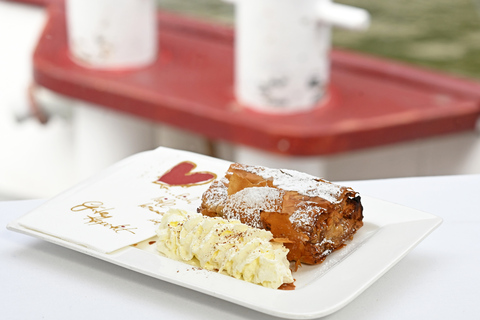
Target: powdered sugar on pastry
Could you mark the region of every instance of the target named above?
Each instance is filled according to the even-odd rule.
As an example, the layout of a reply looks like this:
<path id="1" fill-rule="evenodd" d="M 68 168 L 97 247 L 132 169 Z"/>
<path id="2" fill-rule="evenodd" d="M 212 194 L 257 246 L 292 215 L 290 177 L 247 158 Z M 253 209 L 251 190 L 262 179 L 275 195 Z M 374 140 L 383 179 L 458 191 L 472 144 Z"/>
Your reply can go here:
<path id="1" fill-rule="evenodd" d="M 197 211 L 205 215 L 239 219 L 243 223 L 253 227 L 269 230 L 276 238 L 289 240 L 283 243 L 290 250 L 286 258 L 297 263 L 317 264 L 322 262 L 328 254 L 342 247 L 356 232 L 363 224 L 363 209 L 359 194 L 350 188 L 334 184 L 325 180 L 292 170 L 280 169 L 274 169 L 258 166 L 251 166 L 235 163 L 230 166 L 225 175 L 226 181 L 212 185 L 202 196 L 202 203 Z M 214 207 L 210 204 L 215 201 Z"/>
<path id="2" fill-rule="evenodd" d="M 342 193 L 341 186 L 322 180 L 308 174 L 299 172 L 294 170 L 282 169 L 273 169 L 260 166 L 244 166 L 245 171 L 256 174 L 267 180 L 271 180 L 273 185 L 281 189 L 289 191 L 295 191 L 300 194 L 312 197 L 320 197 L 332 203 L 337 202 Z"/>
<path id="3" fill-rule="evenodd" d="M 315 226 L 317 219 L 318 215 L 326 211 L 325 209 L 314 205 L 303 204 L 298 206 L 296 210 L 290 215 L 289 220 L 296 229 L 301 230 L 307 231 L 311 231 L 312 226 Z"/>
<path id="4" fill-rule="evenodd" d="M 211 192 L 209 192 L 208 196 L 204 196 L 203 199 L 205 201 L 205 205 L 212 209 L 215 212 L 220 213 L 223 208 L 225 200 L 227 197 L 227 190 L 226 185 L 228 184 L 228 180 L 224 176 L 224 178 L 214 181 L 211 186 Z"/>
<path id="5" fill-rule="evenodd" d="M 248 221 L 248 225 L 258 228 L 265 228 L 260 218 L 260 213 L 263 211 L 273 212 L 281 210 L 281 204 L 279 203 L 279 199 L 283 198 L 284 191 L 279 189 L 268 187 L 253 187 L 251 188 L 246 188 L 230 196 L 226 201 L 223 210 L 223 217 L 227 219 L 234 219 L 241 220 L 241 218 Z"/>

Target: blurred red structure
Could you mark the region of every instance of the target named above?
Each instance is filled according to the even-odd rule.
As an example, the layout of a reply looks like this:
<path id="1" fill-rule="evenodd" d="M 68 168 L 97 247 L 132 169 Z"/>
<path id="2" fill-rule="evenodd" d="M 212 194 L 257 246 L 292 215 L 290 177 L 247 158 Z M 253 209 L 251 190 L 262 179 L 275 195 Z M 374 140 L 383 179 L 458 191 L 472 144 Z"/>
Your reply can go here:
<path id="1" fill-rule="evenodd" d="M 58 93 L 157 122 L 171 125 L 213 139 L 218 139 L 249 146 L 269 152 L 293 155 L 324 155 L 474 129 L 480 113 L 480 84 L 475 82 L 346 51 L 336 50 L 331 51 L 332 71 L 328 97 L 314 111 L 289 115 L 271 115 L 254 112 L 236 103 L 233 90 L 234 48 L 234 29 L 163 12 L 158 14 L 160 52 L 157 61 L 149 67 L 135 70 L 100 71 L 82 67 L 71 60 L 69 56 L 62 1 L 25 1 L 30 3 L 41 4 L 49 3 L 49 19 L 34 54 L 34 78 L 37 83 Z"/>

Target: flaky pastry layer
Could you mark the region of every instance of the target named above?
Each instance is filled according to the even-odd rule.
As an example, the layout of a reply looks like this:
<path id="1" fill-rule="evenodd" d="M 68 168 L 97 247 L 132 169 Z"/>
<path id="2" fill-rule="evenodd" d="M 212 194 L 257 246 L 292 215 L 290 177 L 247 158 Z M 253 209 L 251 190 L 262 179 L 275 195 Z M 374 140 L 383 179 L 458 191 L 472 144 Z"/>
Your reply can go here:
<path id="1" fill-rule="evenodd" d="M 342 247 L 363 225 L 363 209 L 360 196 L 353 189 L 335 184 L 306 174 L 291 170 L 272 169 L 258 166 L 249 166 L 236 163 L 231 165 L 224 178 L 214 181 L 202 197 L 202 203 L 198 211 L 206 216 L 218 216 L 228 219 L 237 219 L 250 226 L 271 231 L 274 237 L 284 239 L 284 244 L 289 250 L 287 259 L 298 263 L 315 264 L 321 263 L 332 252 Z"/>

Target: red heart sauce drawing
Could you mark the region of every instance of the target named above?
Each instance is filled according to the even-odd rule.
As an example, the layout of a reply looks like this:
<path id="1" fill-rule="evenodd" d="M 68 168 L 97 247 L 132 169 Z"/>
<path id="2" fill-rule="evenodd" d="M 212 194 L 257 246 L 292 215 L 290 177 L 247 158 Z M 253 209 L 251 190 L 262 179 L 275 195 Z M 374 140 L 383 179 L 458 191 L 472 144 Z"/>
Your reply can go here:
<path id="1" fill-rule="evenodd" d="M 198 172 L 191 172 L 198 166 L 194 163 L 189 161 L 185 161 L 176 165 L 169 170 L 160 177 L 155 183 L 162 183 L 167 184 L 171 186 L 186 186 L 199 185 L 207 183 L 212 181 L 218 177 L 214 173 L 206 171 Z"/>

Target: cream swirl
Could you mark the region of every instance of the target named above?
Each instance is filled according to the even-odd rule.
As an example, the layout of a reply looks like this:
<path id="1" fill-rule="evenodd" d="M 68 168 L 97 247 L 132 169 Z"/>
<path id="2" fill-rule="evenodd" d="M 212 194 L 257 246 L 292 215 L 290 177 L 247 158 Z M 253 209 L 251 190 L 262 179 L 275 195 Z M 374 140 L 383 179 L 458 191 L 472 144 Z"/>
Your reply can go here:
<path id="1" fill-rule="evenodd" d="M 293 279 L 287 258 L 288 250 L 280 243 L 272 242 L 273 237 L 270 231 L 249 227 L 237 220 L 227 220 L 218 217 L 212 218 L 195 213 L 189 213 L 182 210 L 172 209 L 163 215 L 161 223 L 157 232 L 158 236 L 157 247 L 158 251 L 170 258 L 190 263 L 211 271 L 217 271 L 239 279 L 271 288 L 277 288 L 285 283 L 292 283 Z"/>

